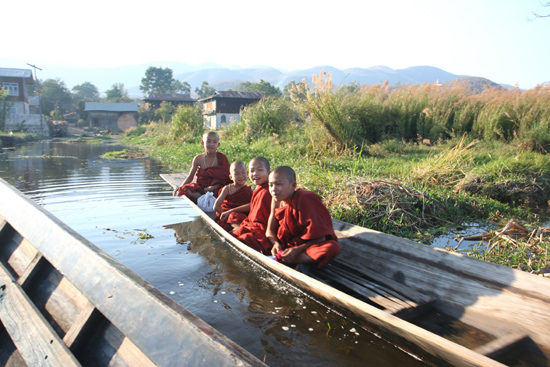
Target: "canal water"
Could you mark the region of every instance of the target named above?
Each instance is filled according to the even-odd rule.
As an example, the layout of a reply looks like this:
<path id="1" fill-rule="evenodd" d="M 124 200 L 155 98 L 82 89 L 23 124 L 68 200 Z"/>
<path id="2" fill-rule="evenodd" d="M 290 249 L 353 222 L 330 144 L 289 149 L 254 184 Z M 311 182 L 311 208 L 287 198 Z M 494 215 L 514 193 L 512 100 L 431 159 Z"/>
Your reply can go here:
<path id="1" fill-rule="evenodd" d="M 102 154 L 125 148 L 116 144 L 91 144 L 67 140 L 37 142 L 0 154 L 0 176 L 86 238 L 187 309 L 271 366 L 424 366 L 423 362 L 386 342 L 328 308 L 316 302 L 284 282 L 264 272 L 250 261 L 240 255 L 202 223 L 197 213 L 182 200 L 171 196 L 171 189 L 158 176 L 169 171 L 150 158 L 125 160 L 110 160 L 102 158 Z"/>

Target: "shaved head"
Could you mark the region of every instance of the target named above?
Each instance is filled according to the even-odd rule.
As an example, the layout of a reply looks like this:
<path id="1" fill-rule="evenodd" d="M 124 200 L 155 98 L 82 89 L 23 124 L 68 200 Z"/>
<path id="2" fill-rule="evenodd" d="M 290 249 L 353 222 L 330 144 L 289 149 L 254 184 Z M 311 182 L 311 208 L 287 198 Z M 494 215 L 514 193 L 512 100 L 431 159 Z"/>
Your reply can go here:
<path id="1" fill-rule="evenodd" d="M 250 162 L 251 163 L 256 162 L 260 162 L 265 168 L 268 173 L 270 170 L 270 166 L 269 162 L 266 158 L 257 156 L 259 157 L 257 157 L 253 158 Z"/>
<path id="2" fill-rule="evenodd" d="M 213 131 L 208 131 L 210 132 L 205 132 L 203 135 L 203 140 L 205 140 L 210 136 L 216 137 L 219 141 L 219 137 L 217 133 Z"/>
<path id="3" fill-rule="evenodd" d="M 237 169 L 238 167 L 242 167 L 246 172 L 246 165 L 241 161 L 235 161 L 231 163 L 230 169 Z"/>
<path id="4" fill-rule="evenodd" d="M 277 166 L 272 172 L 273 174 L 277 173 L 278 174 L 282 174 L 291 182 L 296 182 L 296 176 L 295 172 L 291 167 L 287 166 Z"/>

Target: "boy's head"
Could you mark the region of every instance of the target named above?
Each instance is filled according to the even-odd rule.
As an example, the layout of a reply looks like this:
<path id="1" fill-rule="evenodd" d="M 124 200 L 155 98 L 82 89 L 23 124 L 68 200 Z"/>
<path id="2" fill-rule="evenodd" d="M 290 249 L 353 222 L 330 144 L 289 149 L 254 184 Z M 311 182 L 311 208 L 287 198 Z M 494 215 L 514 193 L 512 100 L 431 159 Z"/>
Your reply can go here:
<path id="1" fill-rule="evenodd" d="M 219 137 L 217 133 L 213 131 L 210 131 L 203 134 L 203 138 L 201 142 L 201 144 L 204 148 L 206 153 L 209 153 L 216 152 L 218 147 L 220 146 L 219 139 Z"/>
<path id="2" fill-rule="evenodd" d="M 286 201 L 291 200 L 293 196 L 296 188 L 296 175 L 294 171 L 291 167 L 285 166 L 279 166 L 272 171 L 269 176 L 269 190 L 273 198 L 274 198 L 278 201 Z"/>
<path id="3" fill-rule="evenodd" d="M 249 175 L 250 179 L 254 184 L 258 186 L 263 184 L 267 182 L 270 168 L 269 162 L 266 158 L 262 157 L 254 157 L 249 163 Z"/>
<path id="4" fill-rule="evenodd" d="M 241 161 L 233 161 L 230 167 L 230 177 L 234 184 L 240 186 L 244 185 L 246 183 L 247 179 L 247 173 L 245 164 Z"/>

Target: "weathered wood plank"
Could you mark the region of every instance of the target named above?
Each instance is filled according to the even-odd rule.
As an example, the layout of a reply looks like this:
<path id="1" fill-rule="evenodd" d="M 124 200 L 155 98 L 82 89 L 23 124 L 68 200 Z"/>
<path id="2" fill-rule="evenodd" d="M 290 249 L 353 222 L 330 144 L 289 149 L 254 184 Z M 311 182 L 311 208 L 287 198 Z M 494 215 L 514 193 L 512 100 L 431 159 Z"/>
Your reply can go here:
<path id="1" fill-rule="evenodd" d="M 29 366 L 80 366 L 80 364 L 32 303 L 4 266 L 0 264 L 0 318 L 22 357 Z"/>
<path id="2" fill-rule="evenodd" d="M 419 304 L 428 303 L 433 302 L 435 299 L 424 294 L 419 292 L 412 288 L 402 284 L 392 279 L 370 270 L 366 266 L 359 267 L 350 263 L 344 259 L 346 258 L 341 257 L 343 258 L 338 258 L 333 261 L 337 264 L 342 264 L 357 271 L 376 282 L 394 290 L 402 294 L 407 298 Z"/>
<path id="3" fill-rule="evenodd" d="M 93 316 L 96 311 L 95 306 L 89 302 L 88 302 L 86 306 L 82 309 L 78 317 L 67 332 L 63 338 L 64 343 L 71 349 L 76 340 L 80 337 L 82 337 L 81 333 L 89 326 L 91 321 L 93 321 Z"/>
<path id="4" fill-rule="evenodd" d="M 475 349 L 475 351 L 479 353 L 487 356 L 492 358 L 496 358 L 511 349 L 518 344 L 526 340 L 529 337 L 523 332 L 512 332 L 496 339 L 482 346 Z"/>
<path id="5" fill-rule="evenodd" d="M 44 261 L 43 256 L 37 251 L 34 257 L 28 265 L 24 272 L 20 276 L 17 280 L 18 284 L 24 289 L 26 288 L 33 277 L 37 272 L 41 262 Z"/>

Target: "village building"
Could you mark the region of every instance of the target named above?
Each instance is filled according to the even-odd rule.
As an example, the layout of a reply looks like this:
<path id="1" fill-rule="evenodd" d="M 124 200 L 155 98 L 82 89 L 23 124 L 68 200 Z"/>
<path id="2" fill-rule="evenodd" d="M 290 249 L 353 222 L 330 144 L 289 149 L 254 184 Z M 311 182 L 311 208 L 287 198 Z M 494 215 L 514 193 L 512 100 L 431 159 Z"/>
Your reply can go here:
<path id="1" fill-rule="evenodd" d="M 39 106 L 39 97 L 29 97 L 28 92 L 28 85 L 34 83 L 31 69 L 0 68 L 0 85 L 4 91 L 8 91 L 9 95 L 5 100 L 8 104 L 9 109 L 6 113 L 4 130 L 9 131 L 15 131 L 23 129 L 25 131 L 42 135 L 49 136 L 50 132 L 46 118 L 40 113 Z"/>
<path id="2" fill-rule="evenodd" d="M 190 97 L 191 96 L 186 94 L 168 93 L 151 93 L 147 98 L 143 99 L 144 105 L 144 110 L 155 110 L 159 108 L 162 102 L 167 102 L 171 103 L 175 107 L 182 105 L 192 106 L 198 101 Z"/>
<path id="3" fill-rule="evenodd" d="M 240 121 L 240 113 L 242 108 L 256 102 L 265 97 L 264 93 L 256 92 L 222 91 L 216 91 L 213 95 L 198 100 L 202 105 L 202 113 L 204 121 L 203 126 L 208 129 L 216 130 L 236 122 Z"/>
<path id="4" fill-rule="evenodd" d="M 122 103 L 109 103 L 87 102 L 85 104 L 85 111 L 90 113 L 88 115 L 89 126 L 92 128 L 101 129 L 108 129 L 112 131 L 126 131 L 131 128 L 137 126 L 137 119 L 138 105 L 136 102 Z"/>

